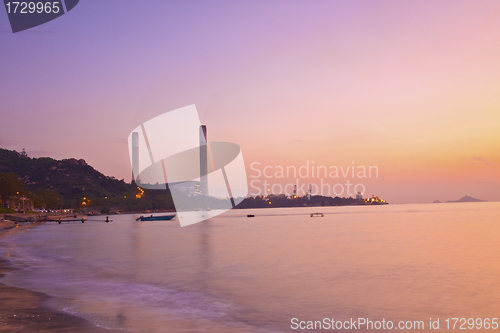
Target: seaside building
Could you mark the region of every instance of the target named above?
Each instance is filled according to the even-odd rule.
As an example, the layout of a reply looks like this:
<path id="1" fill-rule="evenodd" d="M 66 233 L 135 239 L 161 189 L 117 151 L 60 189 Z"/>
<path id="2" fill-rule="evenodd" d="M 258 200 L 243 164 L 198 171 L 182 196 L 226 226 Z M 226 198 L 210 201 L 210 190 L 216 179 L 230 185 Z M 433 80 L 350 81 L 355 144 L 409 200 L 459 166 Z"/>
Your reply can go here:
<path id="1" fill-rule="evenodd" d="M 201 125 L 199 133 L 200 161 L 200 192 L 203 194 L 208 195 L 208 175 L 207 177 L 208 171 L 208 162 L 207 139 L 207 129 L 206 125 Z"/>
<path id="2" fill-rule="evenodd" d="M 208 161 L 207 130 L 206 125 L 201 125 L 199 129 L 200 169 L 200 181 L 189 181 L 169 183 L 170 187 L 175 185 L 176 189 L 189 195 L 197 195 L 201 194 L 208 195 Z M 139 161 L 140 157 L 139 142 L 139 132 L 132 132 L 132 162 L 132 183 L 140 183 L 139 174 Z M 138 187 L 139 191 L 136 197 L 141 197 L 144 193 L 142 188 Z"/>
<path id="3" fill-rule="evenodd" d="M 202 194 L 201 189 L 201 182 L 197 181 L 183 181 L 185 182 L 181 182 L 169 183 L 169 186 L 175 187 L 175 189 L 184 193 L 189 196 L 194 195 L 198 195 Z"/>
<path id="4" fill-rule="evenodd" d="M 378 196 L 372 195 L 372 197 L 366 199 L 363 201 L 367 204 L 387 204 L 387 203 L 384 199 L 380 199 Z"/>
<path id="5" fill-rule="evenodd" d="M 24 196 L 25 195 L 19 195 L 19 191 L 16 196 L 14 196 L 9 200 L 4 201 L 6 202 L 0 202 L 1 203 L 0 207 L 3 207 L 2 206 L 6 208 L 11 209 L 17 212 L 26 212 L 33 211 L 34 209 L 33 200 Z"/>

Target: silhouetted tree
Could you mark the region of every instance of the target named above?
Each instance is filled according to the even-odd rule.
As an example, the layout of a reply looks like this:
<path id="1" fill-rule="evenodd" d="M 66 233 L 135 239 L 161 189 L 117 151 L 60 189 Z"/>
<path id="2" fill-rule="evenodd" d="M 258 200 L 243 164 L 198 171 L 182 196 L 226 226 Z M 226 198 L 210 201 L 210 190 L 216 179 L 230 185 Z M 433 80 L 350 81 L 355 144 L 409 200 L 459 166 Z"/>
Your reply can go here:
<path id="1" fill-rule="evenodd" d="M 35 206 L 43 206 L 50 209 L 56 209 L 60 207 L 62 202 L 62 198 L 60 194 L 56 191 L 52 189 L 39 188 L 34 191 L 34 198 L 33 198 Z"/>
<path id="2" fill-rule="evenodd" d="M 5 205 L 6 201 L 17 194 L 18 192 L 22 192 L 24 187 L 24 182 L 20 179 L 18 175 L 12 172 L 6 172 L 0 174 L 0 196 L 2 200 L 2 205 Z"/>

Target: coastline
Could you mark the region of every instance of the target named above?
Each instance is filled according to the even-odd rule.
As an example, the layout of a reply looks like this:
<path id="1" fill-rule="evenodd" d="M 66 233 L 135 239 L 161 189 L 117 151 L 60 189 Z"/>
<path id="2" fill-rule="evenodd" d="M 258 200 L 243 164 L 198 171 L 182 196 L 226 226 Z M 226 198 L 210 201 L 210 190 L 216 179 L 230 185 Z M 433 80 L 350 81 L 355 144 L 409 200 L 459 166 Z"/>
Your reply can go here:
<path id="1" fill-rule="evenodd" d="M 43 293 L 36 292 L 29 290 L 5 285 L 0 282 L 0 332 L 66 332 L 100 333 L 109 332 L 123 332 L 120 330 L 115 330 L 105 329 L 95 326 L 86 320 L 82 318 L 68 314 L 55 311 L 50 309 L 44 305 L 52 297 Z M 23 231 L 41 223 L 31 223 L 26 225 L 5 230 L 0 230 L 0 239 L 6 236 Z M 0 278 L 10 271 L 15 270 L 6 259 L 0 257 Z"/>

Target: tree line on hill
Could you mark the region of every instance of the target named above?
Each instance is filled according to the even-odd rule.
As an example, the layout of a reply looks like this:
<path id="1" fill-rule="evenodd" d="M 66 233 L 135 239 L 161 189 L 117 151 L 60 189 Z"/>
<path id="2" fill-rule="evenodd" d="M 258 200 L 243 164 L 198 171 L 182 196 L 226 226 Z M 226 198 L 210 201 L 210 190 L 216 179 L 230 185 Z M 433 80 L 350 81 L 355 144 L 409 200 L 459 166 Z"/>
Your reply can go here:
<path id="1" fill-rule="evenodd" d="M 104 175 L 93 168 L 82 159 L 77 160 L 73 158 L 60 160 L 56 160 L 48 157 L 30 158 L 24 151 L 20 152 L 4 149 L 0 149 L 0 200 L 3 207 L 21 197 L 28 198 L 34 207 L 49 209 L 78 209 L 95 207 L 104 211 L 108 211 L 114 208 L 127 211 L 164 210 L 173 210 L 174 206 L 171 197 L 167 191 L 152 191 L 145 190 L 139 201 L 137 196 L 140 192 L 135 184 Z"/>
<path id="2" fill-rule="evenodd" d="M 354 198 L 348 197 L 347 198 L 323 196 L 319 195 L 314 195 L 309 198 L 305 195 L 301 197 L 286 196 L 285 194 L 274 195 L 273 193 L 267 196 L 246 197 L 236 208 L 259 208 L 282 207 L 300 207 L 323 206 L 336 206 L 353 205 L 364 204 L 363 200 L 359 200 Z"/>
<path id="3" fill-rule="evenodd" d="M 24 151 L 20 152 L 4 149 L 0 149 L 0 209 L 16 203 L 20 206 L 20 200 L 29 200 L 33 208 L 53 209 L 84 209 L 104 213 L 108 213 L 113 210 L 122 211 L 155 211 L 175 210 L 172 198 L 168 189 L 164 191 L 139 189 L 134 182 L 130 183 L 111 177 L 105 176 L 86 163 L 83 159 L 68 159 L 58 160 L 47 157 L 31 158 Z M 236 208 L 302 207 L 307 206 L 330 206 L 364 204 L 361 199 L 320 196 L 289 197 L 283 194 L 279 195 L 247 197 Z"/>

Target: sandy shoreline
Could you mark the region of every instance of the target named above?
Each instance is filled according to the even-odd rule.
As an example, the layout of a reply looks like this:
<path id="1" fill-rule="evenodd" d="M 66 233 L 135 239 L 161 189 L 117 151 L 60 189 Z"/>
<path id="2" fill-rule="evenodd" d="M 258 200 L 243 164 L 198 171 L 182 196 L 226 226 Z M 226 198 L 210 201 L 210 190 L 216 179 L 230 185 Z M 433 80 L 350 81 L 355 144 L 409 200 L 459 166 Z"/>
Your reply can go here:
<path id="1" fill-rule="evenodd" d="M 81 332 L 85 333 L 112 332 L 121 332 L 123 331 L 103 329 L 93 325 L 85 319 L 67 314 L 54 311 L 43 305 L 52 297 L 45 294 L 19 288 L 4 285 L 0 283 L 0 332 Z M 6 230 L 0 230 L 0 239 L 6 236 L 16 233 L 39 224 L 28 224 Z M 0 277 L 13 270 L 14 268 L 10 266 L 7 260 L 0 258 Z"/>

